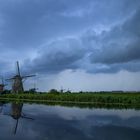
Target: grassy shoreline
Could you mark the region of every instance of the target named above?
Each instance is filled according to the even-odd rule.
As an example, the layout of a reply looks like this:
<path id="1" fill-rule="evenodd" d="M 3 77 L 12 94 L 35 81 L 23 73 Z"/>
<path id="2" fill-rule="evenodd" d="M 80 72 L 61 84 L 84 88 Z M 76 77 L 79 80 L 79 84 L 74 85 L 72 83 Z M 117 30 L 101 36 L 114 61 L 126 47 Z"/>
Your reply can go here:
<path id="1" fill-rule="evenodd" d="M 140 93 L 56 93 L 47 94 L 8 94 L 0 95 L 0 101 L 24 102 L 35 103 L 51 104 L 58 105 L 65 105 L 67 106 L 72 105 L 70 106 L 94 107 L 99 106 L 99 107 L 118 108 L 136 108 L 140 109 Z"/>

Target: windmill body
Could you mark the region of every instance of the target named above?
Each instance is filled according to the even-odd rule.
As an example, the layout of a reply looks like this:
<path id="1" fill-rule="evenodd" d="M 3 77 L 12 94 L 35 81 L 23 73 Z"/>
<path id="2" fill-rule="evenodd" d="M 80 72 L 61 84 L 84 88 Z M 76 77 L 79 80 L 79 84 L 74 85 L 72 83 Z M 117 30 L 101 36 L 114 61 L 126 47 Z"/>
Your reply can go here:
<path id="1" fill-rule="evenodd" d="M 12 86 L 12 93 L 23 93 L 24 90 L 23 87 L 22 77 L 20 75 L 16 75 L 14 78 Z"/>

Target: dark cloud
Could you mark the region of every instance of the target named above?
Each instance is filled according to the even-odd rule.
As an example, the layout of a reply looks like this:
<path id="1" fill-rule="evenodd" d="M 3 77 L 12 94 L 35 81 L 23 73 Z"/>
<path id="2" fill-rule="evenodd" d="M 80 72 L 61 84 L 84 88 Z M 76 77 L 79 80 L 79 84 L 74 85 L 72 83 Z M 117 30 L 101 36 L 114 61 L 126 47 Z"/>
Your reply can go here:
<path id="1" fill-rule="evenodd" d="M 140 41 L 135 41 L 137 42 L 131 42 L 133 43 L 126 46 L 123 46 L 123 47 L 116 43 L 117 44 L 110 44 L 110 46 L 108 46 L 104 47 L 101 51 L 96 52 L 91 55 L 92 62 L 94 63 L 98 63 L 109 64 L 107 65 L 117 63 L 123 63 L 135 60 L 139 60 L 140 58 L 140 45 L 139 47 Z"/>
<path id="2" fill-rule="evenodd" d="M 28 66 L 28 68 L 32 70 L 32 72 L 43 72 L 51 73 L 58 72 L 62 71 L 66 69 L 74 69 L 78 68 L 78 65 L 76 63 L 78 60 L 83 58 L 85 54 L 85 50 L 82 46 L 80 42 L 76 39 L 72 38 L 68 38 L 61 40 L 57 40 L 53 42 L 42 48 L 39 52 L 39 56 L 30 62 L 26 62 L 29 60 L 26 60 L 25 62 Z"/>
<path id="3" fill-rule="evenodd" d="M 107 0 L 109 1 L 102 0 L 102 2 L 89 0 L 79 0 L 73 1 L 59 0 L 59 2 L 56 0 L 44 0 L 40 1 L 36 0 L 22 0 L 18 1 L 12 0 L 13 1 L 7 0 L 9 1 L 0 0 L 0 14 L 2 17 L 4 22 L 3 26 L 1 30 L 2 33 L 1 37 L 1 41 L 3 45 L 10 48 L 14 48 L 22 50 L 27 49 L 38 47 L 38 46 L 51 38 L 54 38 L 59 36 L 63 36 L 69 34 L 74 34 L 90 26 L 97 26 L 100 24 L 109 25 L 123 19 L 128 15 L 133 12 L 133 11 L 137 6 L 138 1 L 129 2 L 130 4 L 125 5 L 127 0 L 119 1 L 119 2 L 112 0 Z M 109 3 L 110 6 L 108 6 L 108 2 Z"/>
<path id="4" fill-rule="evenodd" d="M 140 56 L 140 50 L 139 29 L 140 20 L 139 19 L 140 11 L 137 11 L 123 23 L 116 26 L 112 28 L 108 31 L 104 31 L 100 34 L 96 34 L 96 32 L 89 30 L 77 38 L 72 37 L 70 38 L 64 38 L 53 41 L 49 44 L 45 45 L 40 51 L 38 56 L 30 62 L 26 62 L 29 66 L 28 68 L 35 72 L 44 72 L 42 73 L 59 72 L 68 69 L 83 69 L 89 72 L 95 72 L 93 73 L 101 72 L 105 73 L 110 72 L 108 73 L 116 72 L 122 70 L 126 70 L 134 72 L 140 70 L 139 64 Z M 136 22 L 136 27 L 135 25 Z"/>
<path id="5" fill-rule="evenodd" d="M 86 22 L 84 22 L 79 25 L 80 20 L 64 17 L 60 14 L 66 11 L 64 10 L 71 10 L 79 8 L 85 8 L 82 6 L 90 4 L 86 1 L 85 0 L 74 2 L 74 1 L 67 3 L 66 1 L 60 0 L 59 2 L 55 0 L 49 0 L 45 1 L 45 0 L 41 1 L 41 2 L 37 0 L 33 1 L 33 0 L 28 1 L 26 0 L 21 0 L 17 2 L 15 1 L 10 1 L 6 2 L 2 0 L 1 1 L 0 8 L 0 12 L 3 18 L 4 22 L 4 24 L 1 30 L 2 33 L 0 37 L 2 42 L 5 46 L 10 48 L 10 47 L 22 50 L 25 49 L 30 49 L 30 47 L 35 48 L 33 47 L 38 47 L 40 44 L 49 39 L 52 38 L 59 36 L 64 35 L 67 33 L 74 32 L 79 29 L 79 31 L 82 27 L 86 26 Z M 78 7 L 76 6 L 79 5 Z"/>
<path id="6" fill-rule="evenodd" d="M 57 73 L 67 69 L 83 69 L 89 72 L 116 72 L 124 69 L 130 71 L 139 71 L 140 49 L 139 45 L 140 43 L 140 11 L 138 10 L 140 6 L 139 0 L 122 0 L 118 1 L 112 0 L 103 0 L 99 2 L 98 0 L 93 1 L 91 0 L 73 0 L 69 1 L 63 0 L 44 0 L 41 1 L 37 0 L 21 0 L 17 1 L 13 0 L 6 0 L 8 1 L 0 0 L 0 49 L 3 51 L 0 66 L 8 69 L 10 64 L 3 65 L 5 62 L 5 57 L 10 63 L 16 60 L 24 61 L 23 66 L 26 72 L 45 73 Z"/>
<path id="7" fill-rule="evenodd" d="M 140 71 L 140 62 L 134 61 L 130 62 L 124 63 L 117 63 L 109 65 L 104 65 L 106 64 L 102 65 L 103 64 L 99 65 L 95 65 L 91 66 L 92 67 L 87 70 L 87 71 L 91 73 L 115 73 L 119 71 L 124 70 L 132 72 L 136 72 Z"/>
<path id="8" fill-rule="evenodd" d="M 102 42 L 101 43 L 101 45 L 100 49 L 95 49 L 90 56 L 92 63 L 99 63 L 107 65 L 111 68 L 112 68 L 112 72 L 113 71 L 117 71 L 121 69 L 126 69 L 131 71 L 140 70 L 138 66 L 139 66 L 139 63 L 136 67 L 135 62 L 136 61 L 140 62 L 140 39 L 139 41 L 140 35 L 140 27 L 137 25 L 140 25 L 140 19 L 137 17 L 140 17 L 140 11 L 138 10 L 133 16 L 124 22 L 125 23 L 121 25 L 113 28 L 111 31 L 102 33 L 100 38 L 98 41 Z M 131 66 L 130 67 L 126 64 L 129 64 L 129 62 L 131 62 Z M 134 64 L 134 66 L 132 69 L 132 65 Z M 116 66 L 119 66 L 118 69 Z M 113 70 L 113 68 L 116 68 L 114 70 Z M 97 44 L 98 46 L 97 42 L 95 45 Z M 110 65 L 114 64 L 113 65 L 113 66 Z M 115 67 L 114 66 L 115 63 Z"/>

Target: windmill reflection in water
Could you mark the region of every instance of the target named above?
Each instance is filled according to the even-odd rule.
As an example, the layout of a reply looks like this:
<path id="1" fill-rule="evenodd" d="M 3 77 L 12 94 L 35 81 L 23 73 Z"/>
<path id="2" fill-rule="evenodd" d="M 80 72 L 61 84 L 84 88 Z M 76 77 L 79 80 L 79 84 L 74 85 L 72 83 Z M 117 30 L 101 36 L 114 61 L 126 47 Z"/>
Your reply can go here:
<path id="1" fill-rule="evenodd" d="M 12 103 L 11 106 L 11 110 L 9 114 L 5 113 L 3 114 L 9 116 L 11 116 L 15 121 L 16 119 L 16 123 L 13 130 L 13 134 L 15 135 L 17 131 L 19 120 L 21 117 L 22 119 L 35 120 L 33 118 L 29 117 L 22 112 L 23 104 L 24 103 Z"/>

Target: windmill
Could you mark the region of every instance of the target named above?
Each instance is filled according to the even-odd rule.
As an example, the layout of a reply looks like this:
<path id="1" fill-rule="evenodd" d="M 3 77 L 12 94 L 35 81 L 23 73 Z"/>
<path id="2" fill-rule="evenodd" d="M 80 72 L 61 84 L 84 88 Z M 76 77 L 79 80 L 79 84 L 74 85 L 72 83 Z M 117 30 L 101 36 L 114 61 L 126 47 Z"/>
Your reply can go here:
<path id="1" fill-rule="evenodd" d="M 18 60 L 16 63 L 17 67 L 17 74 L 11 78 L 10 79 L 6 79 L 12 81 L 12 93 L 23 93 L 24 92 L 23 83 L 27 78 L 35 76 L 36 75 L 31 75 L 21 76 L 19 65 L 19 64 Z"/>

